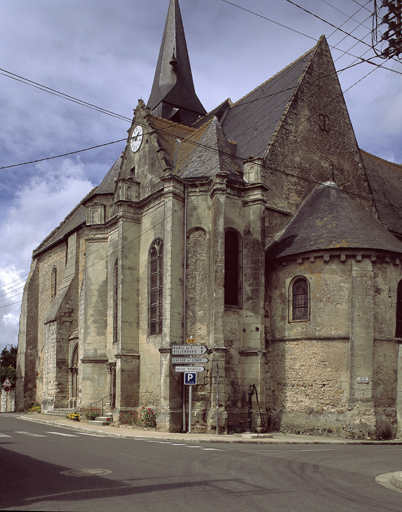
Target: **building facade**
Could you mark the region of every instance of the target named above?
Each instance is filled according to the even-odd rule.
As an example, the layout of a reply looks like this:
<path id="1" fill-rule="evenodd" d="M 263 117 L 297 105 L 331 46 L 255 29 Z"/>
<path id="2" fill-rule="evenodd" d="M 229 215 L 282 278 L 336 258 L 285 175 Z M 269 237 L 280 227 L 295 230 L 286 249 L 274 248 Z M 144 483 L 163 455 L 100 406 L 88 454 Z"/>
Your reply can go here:
<path id="1" fill-rule="evenodd" d="M 222 432 L 247 425 L 249 390 L 257 391 L 260 414 L 253 414 L 253 427 L 334 432 L 357 436 L 395 436 L 402 428 L 402 199 L 402 168 L 359 149 L 329 49 L 324 37 L 307 53 L 236 103 L 229 99 L 207 114 L 195 92 L 178 1 L 171 0 L 149 103 L 138 101 L 125 149 L 102 181 L 35 250 L 23 298 L 18 349 L 17 407 L 22 408 L 34 401 L 41 401 L 46 409 L 86 407 L 105 397 L 115 414 L 142 406 L 155 409 L 160 430 L 185 431 L 183 408 L 187 406 L 182 376 L 172 365 L 172 347 L 191 337 L 212 351 L 193 391 L 193 431 L 215 430 L 217 421 Z"/>

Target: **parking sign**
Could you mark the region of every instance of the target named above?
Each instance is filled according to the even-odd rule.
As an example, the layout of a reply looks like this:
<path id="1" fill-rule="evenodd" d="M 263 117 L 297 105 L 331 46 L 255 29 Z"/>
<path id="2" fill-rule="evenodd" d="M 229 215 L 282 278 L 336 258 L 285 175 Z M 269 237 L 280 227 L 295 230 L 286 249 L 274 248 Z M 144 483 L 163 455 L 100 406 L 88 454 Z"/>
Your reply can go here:
<path id="1" fill-rule="evenodd" d="M 184 375 L 184 384 L 187 385 L 196 385 L 197 383 L 197 373 L 195 372 L 185 372 Z"/>

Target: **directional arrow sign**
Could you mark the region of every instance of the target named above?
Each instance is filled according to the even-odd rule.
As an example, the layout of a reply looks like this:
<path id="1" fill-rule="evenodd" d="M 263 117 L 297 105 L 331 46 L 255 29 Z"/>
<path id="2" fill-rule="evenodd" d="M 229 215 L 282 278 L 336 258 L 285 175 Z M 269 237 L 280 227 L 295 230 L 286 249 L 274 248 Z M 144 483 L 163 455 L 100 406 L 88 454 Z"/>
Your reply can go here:
<path id="1" fill-rule="evenodd" d="M 183 355 L 181 356 L 190 355 L 203 355 L 209 352 L 209 350 L 206 346 L 202 345 L 172 345 L 172 355 Z"/>
<path id="2" fill-rule="evenodd" d="M 175 372 L 182 372 L 180 373 L 189 372 L 202 372 L 206 369 L 204 367 L 198 366 L 175 366 Z"/>
<path id="3" fill-rule="evenodd" d="M 206 363 L 210 360 L 209 359 L 204 357 L 172 357 L 172 364 L 202 364 Z"/>

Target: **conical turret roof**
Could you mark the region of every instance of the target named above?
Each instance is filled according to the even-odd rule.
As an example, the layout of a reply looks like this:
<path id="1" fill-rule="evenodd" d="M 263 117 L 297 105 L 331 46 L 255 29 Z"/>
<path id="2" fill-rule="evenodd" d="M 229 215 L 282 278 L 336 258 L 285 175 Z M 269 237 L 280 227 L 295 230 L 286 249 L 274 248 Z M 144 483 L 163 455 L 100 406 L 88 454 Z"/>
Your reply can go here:
<path id="1" fill-rule="evenodd" d="M 402 253 L 402 243 L 385 229 L 379 222 L 363 209 L 350 197 L 339 189 L 335 183 L 329 182 L 318 187 L 307 199 L 280 236 L 267 250 L 268 260 L 308 252 L 335 249 L 368 249 L 381 250 L 398 253 Z"/>

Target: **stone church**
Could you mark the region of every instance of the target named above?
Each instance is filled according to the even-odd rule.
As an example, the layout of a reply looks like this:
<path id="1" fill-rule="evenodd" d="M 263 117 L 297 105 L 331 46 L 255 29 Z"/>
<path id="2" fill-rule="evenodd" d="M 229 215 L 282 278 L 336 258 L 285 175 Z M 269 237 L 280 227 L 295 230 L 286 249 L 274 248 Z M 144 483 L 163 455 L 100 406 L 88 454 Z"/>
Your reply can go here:
<path id="1" fill-rule="evenodd" d="M 207 113 L 195 91 L 178 0 L 170 0 L 153 86 L 147 104 L 140 100 L 135 110 L 125 149 L 103 179 L 34 251 L 23 299 L 18 346 L 17 403 L 20 410 L 36 400 L 47 409 L 87 407 L 104 397 L 116 418 L 121 412 L 146 406 L 154 409 L 160 430 L 179 431 L 187 429 L 188 388 L 172 362 L 172 348 L 191 338 L 210 349 L 204 371 L 197 374 L 197 385 L 192 388 L 192 431 L 215 431 L 217 421 L 221 433 L 247 425 L 248 401 L 251 394 L 253 428 L 335 432 L 344 435 L 396 436 L 402 429 L 402 167 L 359 149 L 326 39 L 322 37 L 312 49 L 237 102 L 227 99 Z"/>

